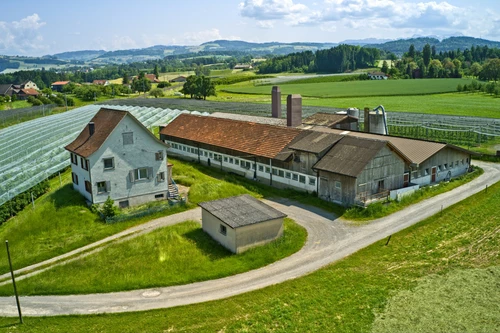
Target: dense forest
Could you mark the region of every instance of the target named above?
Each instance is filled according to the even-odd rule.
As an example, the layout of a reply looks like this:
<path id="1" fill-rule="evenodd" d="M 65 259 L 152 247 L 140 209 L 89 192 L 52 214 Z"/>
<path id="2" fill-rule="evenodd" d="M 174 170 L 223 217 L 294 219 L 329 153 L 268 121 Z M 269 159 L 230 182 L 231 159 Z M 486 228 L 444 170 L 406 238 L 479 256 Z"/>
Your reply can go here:
<path id="1" fill-rule="evenodd" d="M 264 74 L 286 72 L 313 72 L 340 73 L 349 71 L 353 71 L 359 68 L 371 67 L 375 65 L 376 61 L 380 59 L 380 52 L 378 49 L 347 45 L 340 45 L 329 49 L 319 50 L 314 53 L 310 51 L 306 51 L 298 53 L 293 53 L 286 56 L 274 57 L 259 65 L 259 73 Z"/>

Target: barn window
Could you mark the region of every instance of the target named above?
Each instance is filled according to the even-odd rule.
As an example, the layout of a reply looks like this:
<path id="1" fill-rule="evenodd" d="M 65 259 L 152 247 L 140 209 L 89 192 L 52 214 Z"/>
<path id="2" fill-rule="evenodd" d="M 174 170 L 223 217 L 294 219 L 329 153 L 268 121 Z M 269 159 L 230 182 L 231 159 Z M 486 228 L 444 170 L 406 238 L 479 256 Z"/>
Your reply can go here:
<path id="1" fill-rule="evenodd" d="M 234 164 L 234 159 L 233 158 L 229 158 L 229 163 Z"/>
<path id="2" fill-rule="evenodd" d="M 306 177 L 302 175 L 300 175 L 299 178 L 299 182 L 305 184 L 306 182 Z"/>
<path id="3" fill-rule="evenodd" d="M 298 181 L 298 175 L 294 173 L 292 173 L 292 180 L 297 181 Z"/>
<path id="4" fill-rule="evenodd" d="M 222 235 L 226 236 L 224 235 L 227 235 L 227 227 L 225 225 L 221 224 L 220 225 L 219 231 Z"/>
<path id="5" fill-rule="evenodd" d="M 134 143 L 133 140 L 133 132 L 125 132 L 127 133 L 122 133 L 123 139 L 123 145 L 129 145 Z"/>
<path id="6" fill-rule="evenodd" d="M 310 177 L 309 178 L 309 185 L 311 186 L 315 186 L 316 184 L 316 178 Z"/>
<path id="7" fill-rule="evenodd" d="M 284 171 L 282 170 L 278 170 L 278 174 L 280 177 L 284 177 Z"/>
<path id="8" fill-rule="evenodd" d="M 266 173 L 270 173 L 271 171 L 272 170 L 268 167 L 266 167 L 265 170 Z"/>
<path id="9" fill-rule="evenodd" d="M 226 156 L 224 156 L 224 162 L 228 162 L 228 157 Z"/>
<path id="10" fill-rule="evenodd" d="M 285 172 L 285 178 L 290 179 L 291 179 L 291 173 L 289 172 Z"/>
<path id="11" fill-rule="evenodd" d="M 340 189 L 341 187 L 341 182 L 337 181 L 335 181 L 335 187 L 336 189 Z M 366 184 L 361 184 L 364 185 Z"/>
<path id="12" fill-rule="evenodd" d="M 424 173 L 426 176 L 429 175 L 429 169 L 427 169 L 429 168 L 425 169 L 425 173 Z"/>
<path id="13" fill-rule="evenodd" d="M 264 170 L 264 166 L 260 165 L 258 167 L 258 171 L 263 172 Z"/>

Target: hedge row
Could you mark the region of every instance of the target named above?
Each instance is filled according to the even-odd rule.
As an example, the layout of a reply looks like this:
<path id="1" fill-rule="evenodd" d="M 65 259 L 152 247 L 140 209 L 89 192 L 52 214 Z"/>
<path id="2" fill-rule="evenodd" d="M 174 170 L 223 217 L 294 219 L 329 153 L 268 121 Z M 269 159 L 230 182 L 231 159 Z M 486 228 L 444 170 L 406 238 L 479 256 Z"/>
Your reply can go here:
<path id="1" fill-rule="evenodd" d="M 31 193 L 33 193 L 33 198 L 35 199 L 47 192 L 50 188 L 48 180 L 45 180 L 32 188 L 16 196 L 10 200 L 4 203 L 0 208 L 0 226 L 11 217 L 16 215 L 27 206 L 31 203 Z"/>

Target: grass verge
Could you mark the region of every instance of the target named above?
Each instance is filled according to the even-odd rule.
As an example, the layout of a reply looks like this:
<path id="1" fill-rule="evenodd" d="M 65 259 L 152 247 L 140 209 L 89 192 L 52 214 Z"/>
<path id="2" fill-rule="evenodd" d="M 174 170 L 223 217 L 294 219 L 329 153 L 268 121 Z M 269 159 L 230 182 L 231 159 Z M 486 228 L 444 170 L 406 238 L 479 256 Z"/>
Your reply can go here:
<path id="1" fill-rule="evenodd" d="M 497 213 L 500 196 L 500 183 L 489 188 L 487 193 L 481 192 L 445 210 L 440 214 L 427 219 L 392 236 L 391 242 L 385 247 L 386 240 L 380 241 L 340 261 L 307 276 L 252 292 L 222 300 L 161 310 L 131 313 L 79 316 L 41 317 L 26 317 L 24 325 L 17 325 L 17 318 L 0 318 L 0 332 L 94 332 L 98 331 L 115 332 L 212 332 L 216 331 L 241 332 L 370 332 L 377 314 L 383 313 L 390 299 L 401 292 L 414 290 L 430 274 L 442 276 L 453 272 L 500 266 L 498 251 L 500 247 L 500 217 Z M 500 289 L 494 285 L 489 288 L 489 296 L 481 292 L 473 303 L 461 304 L 475 314 L 480 304 L 487 304 L 481 311 L 491 319 L 486 326 L 479 326 L 478 320 L 485 317 L 468 316 L 460 319 L 467 321 L 467 327 L 485 327 L 485 331 L 492 332 L 497 331 L 500 324 L 498 305 L 483 301 L 485 296 L 497 300 Z M 446 302 L 433 305 L 427 315 L 436 318 L 421 332 L 435 332 L 441 323 L 436 316 L 453 301 L 453 297 L 447 297 Z M 405 331 L 412 331 L 417 322 L 409 319 L 410 327 Z M 409 314 L 416 309 L 409 307 L 405 309 Z M 449 323 L 449 331 L 453 331 L 453 323 Z M 451 290 L 458 287 L 450 284 Z M 467 294 L 471 288 L 462 292 Z M 500 282 L 495 278 L 496 286 Z"/>
<path id="2" fill-rule="evenodd" d="M 473 172 L 468 173 L 459 177 L 454 178 L 447 182 L 442 182 L 436 185 L 428 186 L 421 188 L 412 194 L 404 197 L 399 202 L 395 201 L 383 201 L 371 204 L 366 208 L 354 207 L 347 209 L 343 217 L 352 221 L 366 221 L 387 216 L 406 207 L 432 197 L 451 190 L 464 184 L 480 176 L 484 171 L 475 165 Z"/>
<path id="3" fill-rule="evenodd" d="M 111 245 L 96 253 L 67 264 L 59 266 L 17 283 L 19 292 L 24 295 L 100 293 L 184 284 L 219 278 L 244 272 L 261 267 L 293 254 L 304 245 L 307 235 L 305 229 L 289 219 L 285 219 L 284 228 L 284 236 L 268 244 L 254 248 L 240 254 L 233 254 L 216 242 L 202 230 L 199 223 L 192 221 L 160 229 L 127 241 Z M 0 295 L 9 295 L 13 294 L 11 285 L 0 287 Z"/>

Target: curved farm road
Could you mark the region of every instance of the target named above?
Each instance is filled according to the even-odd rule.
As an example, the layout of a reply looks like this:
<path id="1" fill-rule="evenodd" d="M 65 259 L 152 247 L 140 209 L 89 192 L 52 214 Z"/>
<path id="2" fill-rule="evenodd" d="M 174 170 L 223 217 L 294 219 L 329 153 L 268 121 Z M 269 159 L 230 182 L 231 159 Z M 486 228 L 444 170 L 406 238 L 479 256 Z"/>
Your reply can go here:
<path id="1" fill-rule="evenodd" d="M 412 225 L 484 189 L 500 180 L 500 164 L 476 162 L 486 172 L 473 181 L 454 190 L 416 204 L 392 215 L 372 222 L 368 225 L 356 227 L 320 210 L 309 207 L 304 207 L 285 200 L 266 201 L 271 205 L 281 210 L 306 228 L 309 234 L 306 244 L 299 252 L 280 261 L 259 269 L 221 279 L 178 286 L 113 293 L 101 294 L 57 296 L 38 296 L 20 297 L 23 314 L 30 316 L 51 316 L 56 315 L 110 313 L 146 310 L 178 306 L 220 299 L 255 290 L 304 275 L 351 254 L 375 242 Z M 14 297 L 1 297 L 0 302 L 0 316 L 17 316 Z"/>

